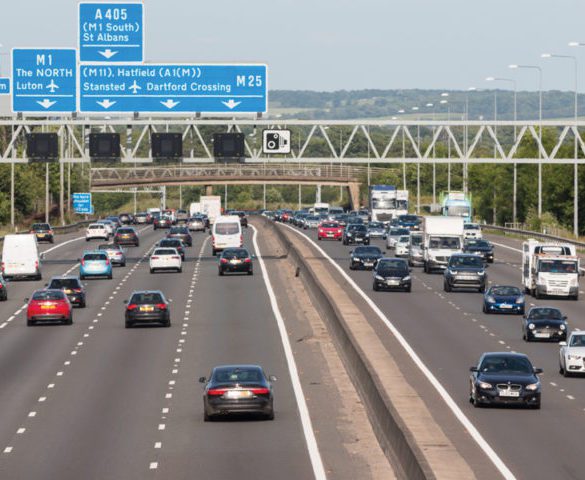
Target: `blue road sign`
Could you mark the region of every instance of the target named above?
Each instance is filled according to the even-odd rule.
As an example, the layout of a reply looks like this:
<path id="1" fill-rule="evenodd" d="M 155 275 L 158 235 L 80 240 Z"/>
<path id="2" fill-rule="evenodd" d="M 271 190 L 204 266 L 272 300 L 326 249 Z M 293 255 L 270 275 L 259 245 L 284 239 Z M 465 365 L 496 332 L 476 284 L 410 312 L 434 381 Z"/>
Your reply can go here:
<path id="1" fill-rule="evenodd" d="M 77 90 L 76 49 L 12 49 L 12 56 L 12 112 L 73 112 L 77 110 Z"/>
<path id="2" fill-rule="evenodd" d="M 0 95 L 5 95 L 10 94 L 10 79 L 8 78 L 0 78 Z"/>
<path id="3" fill-rule="evenodd" d="M 82 214 L 93 214 L 93 205 L 91 204 L 92 194 L 90 193 L 73 193 L 72 198 L 73 202 L 73 206 L 75 213 Z"/>
<path id="4" fill-rule="evenodd" d="M 78 41 L 80 58 L 80 62 L 142 62 L 144 47 L 144 6 L 140 3 L 79 3 L 79 28 Z"/>
<path id="5" fill-rule="evenodd" d="M 81 65 L 80 70 L 80 112 L 138 112 L 151 113 L 196 112 L 219 113 L 254 113 L 267 111 L 267 66 L 258 64 L 240 65 L 216 65 L 194 64 L 185 65 L 150 64 L 146 65 Z"/>

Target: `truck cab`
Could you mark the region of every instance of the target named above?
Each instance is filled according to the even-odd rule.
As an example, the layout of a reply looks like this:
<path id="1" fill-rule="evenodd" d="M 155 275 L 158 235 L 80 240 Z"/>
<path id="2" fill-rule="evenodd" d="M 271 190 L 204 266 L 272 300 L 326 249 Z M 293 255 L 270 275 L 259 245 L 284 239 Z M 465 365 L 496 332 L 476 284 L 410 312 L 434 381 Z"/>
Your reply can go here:
<path id="1" fill-rule="evenodd" d="M 463 218 L 457 217 L 428 216 L 423 218 L 423 255 L 424 269 L 425 273 L 431 273 L 436 270 L 442 270 L 446 269 L 451 255 L 463 252 Z"/>

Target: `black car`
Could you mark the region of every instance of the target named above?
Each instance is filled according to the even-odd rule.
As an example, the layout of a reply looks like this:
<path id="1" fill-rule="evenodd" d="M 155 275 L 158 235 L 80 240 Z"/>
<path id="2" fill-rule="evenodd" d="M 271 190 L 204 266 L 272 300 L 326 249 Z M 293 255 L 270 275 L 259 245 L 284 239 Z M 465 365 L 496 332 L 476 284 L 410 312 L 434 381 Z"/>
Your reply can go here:
<path id="1" fill-rule="evenodd" d="M 47 223 L 36 223 L 31 226 L 30 233 L 35 235 L 38 242 L 45 242 L 54 243 L 54 233 L 52 227 Z"/>
<path id="2" fill-rule="evenodd" d="M 185 261 L 185 246 L 182 241 L 176 238 L 166 238 L 158 241 L 158 247 L 171 248 L 175 248 L 180 255 L 181 256 L 181 260 Z"/>
<path id="3" fill-rule="evenodd" d="M 350 270 L 363 269 L 369 270 L 374 268 L 379 259 L 383 258 L 383 254 L 380 248 L 376 246 L 371 246 L 358 246 L 352 251 L 350 251 L 350 264 L 349 266 Z"/>
<path id="4" fill-rule="evenodd" d="M 256 365 L 224 365 L 214 367 L 209 378 L 201 377 L 199 381 L 206 384 L 203 397 L 204 409 L 204 421 L 210 421 L 220 415 L 237 414 L 259 414 L 270 420 L 274 420 L 273 391 L 271 382 L 277 381 L 275 377 L 266 375 L 261 367 Z"/>
<path id="5" fill-rule="evenodd" d="M 483 257 L 486 262 L 490 263 L 494 263 L 494 247 L 489 241 L 481 239 L 470 239 L 465 242 L 463 250 L 466 253 L 470 253 L 479 255 Z"/>
<path id="6" fill-rule="evenodd" d="M 137 291 L 133 292 L 129 300 L 125 300 L 126 307 L 125 318 L 125 327 L 130 328 L 139 323 L 158 323 L 165 327 L 171 327 L 170 312 L 170 307 L 169 303 L 161 291 L 149 291 Z"/>
<path id="7" fill-rule="evenodd" d="M 399 258 L 382 258 L 377 263 L 374 269 L 373 276 L 373 291 L 398 289 L 407 292 L 411 292 L 412 282 L 410 274 L 411 271 L 406 260 Z"/>
<path id="8" fill-rule="evenodd" d="M 117 229 L 113 240 L 115 245 L 132 245 L 138 247 L 140 242 L 137 233 L 133 227 L 121 227 Z"/>
<path id="9" fill-rule="evenodd" d="M 252 257 L 246 248 L 227 248 L 222 251 L 218 261 L 218 274 L 221 276 L 227 273 L 246 273 L 249 275 L 253 275 L 253 268 Z"/>
<path id="10" fill-rule="evenodd" d="M 522 334 L 525 341 L 539 340 L 566 341 L 568 328 L 567 322 L 567 318 L 558 308 L 542 306 L 531 307 L 523 318 L 522 327 Z"/>
<path id="11" fill-rule="evenodd" d="M 0 301 L 6 301 L 8 298 L 7 283 L 8 283 L 6 279 L 0 274 Z"/>
<path id="12" fill-rule="evenodd" d="M 192 246 L 192 237 L 187 226 L 173 226 L 170 230 L 166 237 L 167 238 L 175 238 L 180 240 L 186 245 L 190 247 Z"/>
<path id="13" fill-rule="evenodd" d="M 471 373 L 470 380 L 470 393 L 469 400 L 476 407 L 487 405 L 522 405 L 537 409 L 541 407 L 541 384 L 537 375 L 542 373 L 542 369 L 534 368 L 526 355 L 518 353 L 506 352 L 489 352 L 482 355 L 477 365 L 470 368 Z"/>
<path id="14" fill-rule="evenodd" d="M 480 292 L 484 293 L 486 289 L 487 281 L 486 267 L 481 257 L 473 254 L 455 254 L 450 257 L 448 265 L 444 272 L 444 291 L 449 292 L 454 288 L 472 288 L 476 289 Z"/>
<path id="15" fill-rule="evenodd" d="M 248 228 L 248 220 L 246 216 L 246 213 L 242 211 L 235 211 L 231 214 L 233 215 L 237 215 L 240 219 L 240 223 L 242 227 L 247 228 Z M 289 217 L 289 222 L 292 223 L 293 217 Z"/>
<path id="16" fill-rule="evenodd" d="M 351 223 L 346 226 L 343 233 L 342 241 L 344 245 L 360 243 L 365 245 L 369 245 L 370 241 L 369 233 L 366 224 L 361 224 Z"/>
<path id="17" fill-rule="evenodd" d="M 156 217 L 155 217 L 153 222 L 153 226 L 154 230 L 156 230 L 162 228 L 170 228 L 172 225 L 172 220 L 166 216 L 160 215 Z"/>
<path id="18" fill-rule="evenodd" d="M 86 290 L 78 276 L 56 276 L 51 278 L 50 282 L 45 285 L 48 289 L 62 290 L 67 296 L 72 306 L 77 306 L 81 308 L 86 308 Z"/>
<path id="19" fill-rule="evenodd" d="M 421 221 L 417 215 L 410 214 L 398 215 L 398 223 L 401 227 L 405 227 L 411 230 L 419 230 Z"/>

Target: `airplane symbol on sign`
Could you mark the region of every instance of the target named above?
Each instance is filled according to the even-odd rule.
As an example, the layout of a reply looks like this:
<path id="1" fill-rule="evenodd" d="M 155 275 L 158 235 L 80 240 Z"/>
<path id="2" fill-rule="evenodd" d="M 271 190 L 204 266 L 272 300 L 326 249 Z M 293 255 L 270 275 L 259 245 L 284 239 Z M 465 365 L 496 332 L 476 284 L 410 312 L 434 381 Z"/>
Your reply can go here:
<path id="1" fill-rule="evenodd" d="M 140 87 L 137 83 L 135 79 L 133 85 L 129 87 L 129 89 L 134 91 L 132 92 L 135 94 L 137 94 L 137 91 L 142 89 L 142 87 Z"/>
<path id="2" fill-rule="evenodd" d="M 54 83 L 54 79 L 53 81 L 52 79 L 50 84 L 46 86 L 50 91 L 51 93 L 55 93 L 55 90 L 61 88 L 56 84 Z"/>

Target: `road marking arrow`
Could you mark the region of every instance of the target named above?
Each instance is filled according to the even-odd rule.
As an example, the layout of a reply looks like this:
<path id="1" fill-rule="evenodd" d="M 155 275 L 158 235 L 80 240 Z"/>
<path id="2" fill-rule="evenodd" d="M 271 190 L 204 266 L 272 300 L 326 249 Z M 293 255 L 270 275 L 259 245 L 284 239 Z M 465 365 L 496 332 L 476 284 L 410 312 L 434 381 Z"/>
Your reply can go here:
<path id="1" fill-rule="evenodd" d="M 180 103 L 181 102 L 176 102 L 171 99 L 169 99 L 165 102 L 160 101 L 162 102 L 160 103 L 170 109 L 172 109 Z"/>
<path id="2" fill-rule="evenodd" d="M 223 104 L 230 109 L 232 109 L 239 105 L 242 102 L 236 102 L 232 99 L 231 98 L 228 102 L 222 101 Z"/>
<path id="3" fill-rule="evenodd" d="M 115 51 L 112 51 L 111 49 L 107 49 L 104 51 L 98 51 L 98 53 L 107 59 L 109 59 L 116 55 L 119 52 Z"/>
<path id="4" fill-rule="evenodd" d="M 96 103 L 101 106 L 105 109 L 108 109 L 116 103 L 118 102 L 114 101 L 113 102 L 108 99 L 106 99 L 102 101 L 97 101 Z"/>
<path id="5" fill-rule="evenodd" d="M 57 101 L 50 101 L 49 99 L 45 99 L 42 101 L 38 101 L 36 102 L 44 108 L 47 109 L 57 103 Z"/>

